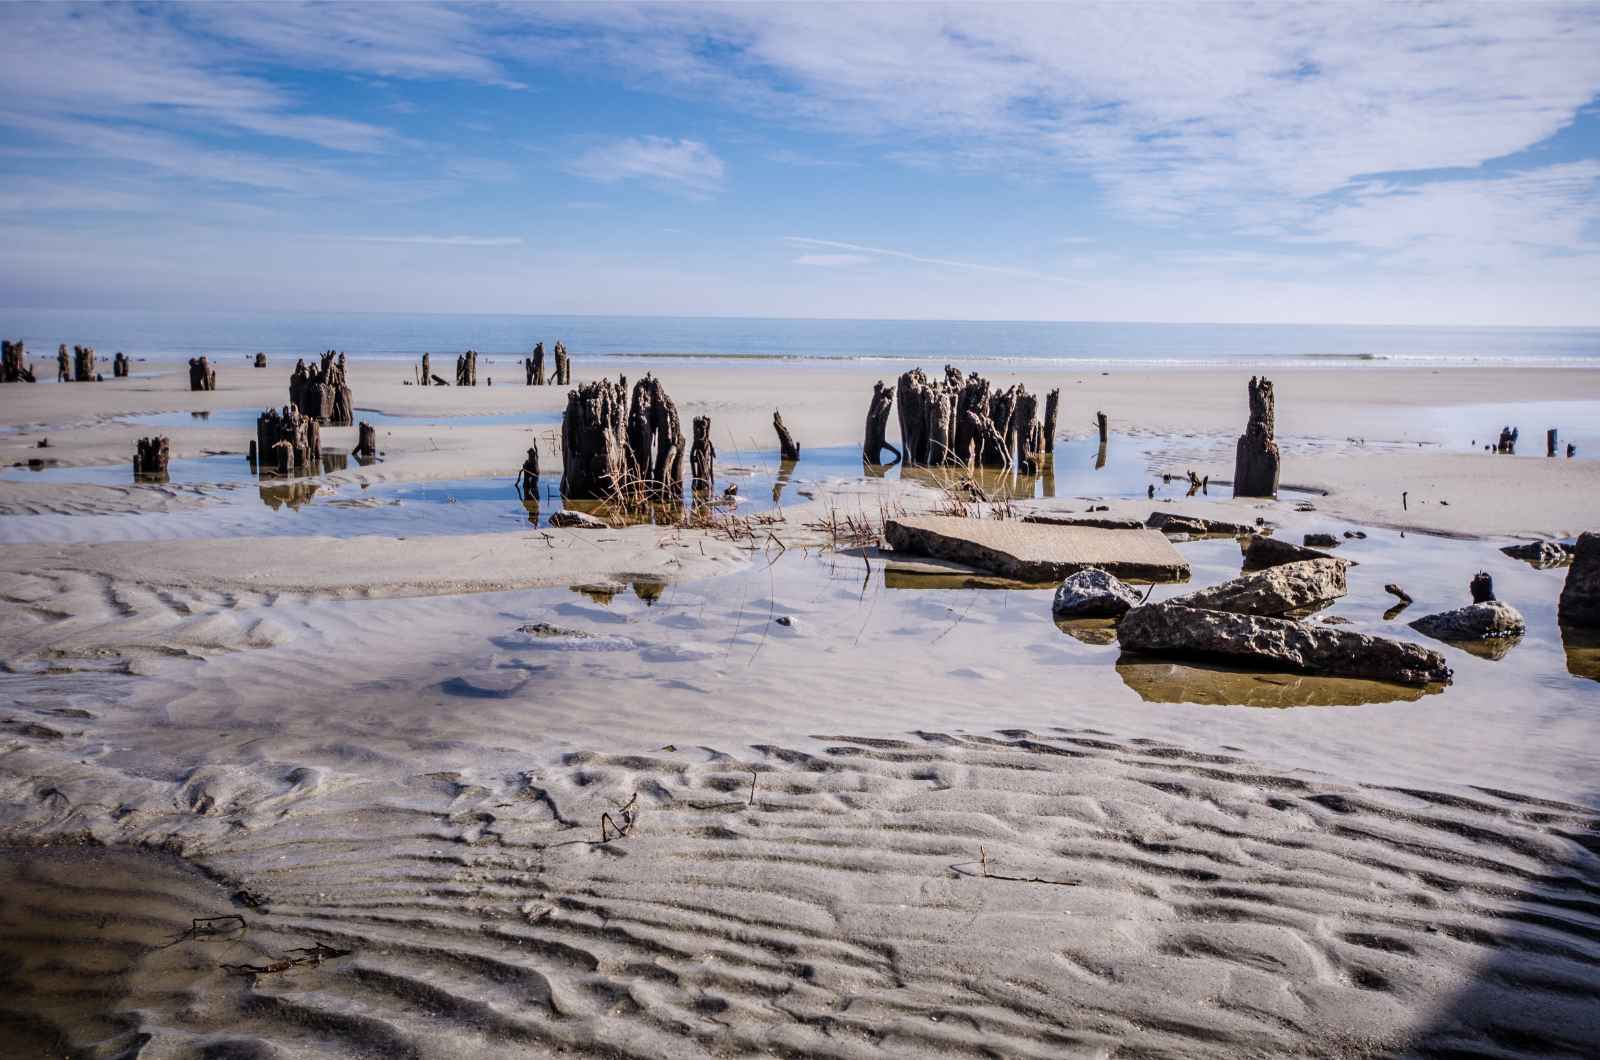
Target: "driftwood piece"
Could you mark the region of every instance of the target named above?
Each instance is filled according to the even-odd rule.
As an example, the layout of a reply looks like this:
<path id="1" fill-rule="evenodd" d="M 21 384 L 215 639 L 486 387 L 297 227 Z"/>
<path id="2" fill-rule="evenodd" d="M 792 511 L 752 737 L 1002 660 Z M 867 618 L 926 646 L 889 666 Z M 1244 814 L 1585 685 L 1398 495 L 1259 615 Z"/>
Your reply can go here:
<path id="1" fill-rule="evenodd" d="M 258 416 L 256 447 L 258 471 L 274 471 L 281 474 L 312 473 L 321 465 L 320 431 L 317 420 L 291 405 L 280 410 L 267 410 Z"/>
<path id="2" fill-rule="evenodd" d="M 531 357 L 526 363 L 528 374 L 528 385 L 542 386 L 546 384 L 545 359 L 545 350 L 542 342 L 537 342 L 534 348 Z"/>
<path id="3" fill-rule="evenodd" d="M 133 467 L 134 474 L 139 477 L 158 477 L 164 480 L 167 474 L 170 453 L 169 440 L 165 435 L 137 439 Z"/>
<path id="4" fill-rule="evenodd" d="M 887 422 L 894 398 L 894 391 L 879 380 L 874 386 L 873 395 L 867 412 L 863 448 L 863 459 L 866 464 L 875 465 L 879 463 L 882 450 L 886 448 L 895 453 L 895 462 L 899 462 L 902 456 L 901 452 L 885 440 Z"/>
<path id="5" fill-rule="evenodd" d="M 346 362 L 344 353 L 327 351 L 316 366 L 308 366 L 303 359 L 298 360 L 290 382 L 290 403 L 304 415 L 325 424 L 337 426 L 350 426 L 353 422 L 353 401 L 350 389 L 346 382 Z M 263 457 L 268 456 L 263 445 Z"/>
<path id="6" fill-rule="evenodd" d="M 0 344 L 0 382 L 8 383 L 21 382 L 36 382 L 35 375 L 26 360 L 25 344 L 20 341 L 3 340 Z"/>
<path id="7" fill-rule="evenodd" d="M 781 461 L 796 462 L 800 457 L 800 447 L 795 441 L 783 422 L 780 411 L 774 410 L 773 424 L 779 440 Z"/>
<path id="8" fill-rule="evenodd" d="M 1248 385 L 1250 416 L 1245 432 L 1237 441 L 1233 493 L 1234 497 L 1275 497 L 1278 491 L 1280 464 L 1279 448 L 1275 440 L 1275 397 L 1272 383 L 1264 378 L 1252 377 Z"/>
<path id="9" fill-rule="evenodd" d="M 257 352 L 254 357 L 253 366 L 256 368 L 264 368 L 268 367 L 268 360 L 267 355 L 263 352 Z"/>
<path id="10" fill-rule="evenodd" d="M 714 483 L 714 463 L 716 452 L 711 436 L 711 418 L 707 416 L 698 416 L 692 421 L 693 439 L 690 457 L 694 493 L 709 493 Z"/>
<path id="11" fill-rule="evenodd" d="M 73 375 L 74 381 L 98 381 L 96 370 L 96 354 L 93 347 L 79 346 L 74 345 L 73 350 Z"/>
<path id="12" fill-rule="evenodd" d="M 539 453 L 536 441 L 531 441 L 523 464 L 518 473 L 516 488 L 525 502 L 532 501 L 536 504 L 539 496 Z"/>
<path id="13" fill-rule="evenodd" d="M 648 374 L 634 384 L 628 415 L 626 436 L 629 474 L 634 483 L 642 488 L 646 494 L 658 499 L 669 499 L 681 491 L 684 442 L 678 412 L 659 380 Z"/>
<path id="14" fill-rule="evenodd" d="M 358 425 L 358 444 L 351 453 L 359 459 L 365 461 L 375 458 L 377 454 L 376 445 L 376 432 L 373 426 L 363 421 Z"/>
<path id="15" fill-rule="evenodd" d="M 477 366 L 477 352 L 473 350 L 468 350 L 458 356 L 456 363 L 455 384 L 459 386 L 477 386 L 476 370 Z"/>
<path id="16" fill-rule="evenodd" d="M 570 391 L 562 426 L 563 471 L 561 489 L 563 497 L 574 499 L 605 499 L 622 486 L 628 469 L 626 426 L 625 384 L 602 378 Z"/>
<path id="17" fill-rule="evenodd" d="M 1047 393 L 1046 398 L 1044 419 L 1045 453 L 1053 454 L 1058 418 L 1060 395 L 1060 388 L 1054 388 Z"/>
<path id="18" fill-rule="evenodd" d="M 554 356 L 554 384 L 559 385 L 571 385 L 571 366 L 570 357 L 566 348 L 562 342 L 558 340 L 555 344 L 553 352 Z"/>
<path id="19" fill-rule="evenodd" d="M 216 391 L 216 371 L 205 356 L 197 358 L 191 358 L 188 363 L 189 369 L 189 379 L 191 391 Z"/>

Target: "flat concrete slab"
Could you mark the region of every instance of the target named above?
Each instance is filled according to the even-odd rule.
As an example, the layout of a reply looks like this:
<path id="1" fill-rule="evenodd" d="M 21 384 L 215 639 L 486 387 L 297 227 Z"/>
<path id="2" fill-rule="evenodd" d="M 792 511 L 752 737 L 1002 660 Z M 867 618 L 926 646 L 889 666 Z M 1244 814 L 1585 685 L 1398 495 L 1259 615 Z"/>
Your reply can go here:
<path id="1" fill-rule="evenodd" d="M 932 515 L 905 517 L 887 522 L 884 537 L 896 551 L 966 564 L 1002 577 L 1033 583 L 1055 582 L 1085 568 L 1099 568 L 1120 578 L 1155 581 L 1180 581 L 1189 578 L 1190 567 L 1164 535 L 1154 530 L 1109 529 Z"/>

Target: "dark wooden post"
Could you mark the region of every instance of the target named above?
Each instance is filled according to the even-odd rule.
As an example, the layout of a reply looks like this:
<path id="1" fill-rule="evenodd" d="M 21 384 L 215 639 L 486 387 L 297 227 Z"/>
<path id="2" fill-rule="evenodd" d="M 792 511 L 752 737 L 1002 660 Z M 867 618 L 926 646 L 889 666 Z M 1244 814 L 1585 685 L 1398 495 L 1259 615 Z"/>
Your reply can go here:
<path id="1" fill-rule="evenodd" d="M 546 385 L 545 362 L 545 351 L 542 342 L 538 342 L 534 347 L 531 359 L 531 385 L 540 386 Z"/>
<path id="2" fill-rule="evenodd" d="M 1480 571 L 1470 580 L 1469 589 L 1474 603 L 1483 603 L 1495 600 L 1491 574 Z"/>
<path id="3" fill-rule="evenodd" d="M 630 477 L 653 498 L 662 500 L 681 499 L 684 440 L 677 410 L 660 381 L 647 373 L 633 388 L 627 423 L 627 449 Z"/>
<path id="4" fill-rule="evenodd" d="M 3 360 L 0 360 L 0 382 L 10 383 L 19 382 L 35 382 L 36 378 L 30 366 L 26 362 L 25 343 L 5 340 L 0 347 L 3 351 Z"/>
<path id="5" fill-rule="evenodd" d="M 1250 414 L 1245 433 L 1237 441 L 1233 496 L 1275 497 L 1278 490 L 1280 463 L 1279 448 L 1275 440 L 1275 398 L 1272 383 L 1264 378 L 1251 377 L 1248 387 Z"/>
<path id="6" fill-rule="evenodd" d="M 93 347 L 73 346 L 73 375 L 75 381 L 96 381 L 96 354 Z"/>
<path id="7" fill-rule="evenodd" d="M 797 461 L 800 457 L 800 447 L 794 440 L 783 422 L 780 411 L 774 410 L 773 423 L 779 440 L 781 460 L 790 462 Z"/>
<path id="8" fill-rule="evenodd" d="M 628 465 L 625 429 L 625 386 L 603 378 L 570 391 L 562 425 L 563 471 L 560 493 L 568 499 L 605 499 L 622 486 Z"/>
<path id="9" fill-rule="evenodd" d="M 863 461 L 870 466 L 879 464 L 882 450 L 887 448 L 894 452 L 897 463 L 903 455 L 887 442 L 885 438 L 888 418 L 894 398 L 894 391 L 879 380 L 875 385 L 867 413 L 863 447 Z"/>
<path id="10" fill-rule="evenodd" d="M 198 358 L 190 358 L 189 363 L 189 375 L 191 391 L 214 391 L 216 387 L 216 372 L 214 367 L 209 364 L 208 358 L 203 356 Z"/>
<path id="11" fill-rule="evenodd" d="M 714 471 L 715 449 L 711 437 L 711 420 L 709 416 L 696 416 L 692 422 L 693 439 L 690 457 L 694 493 L 709 493 L 714 487 Z"/>
<path id="12" fill-rule="evenodd" d="M 66 382 L 71 380 L 72 362 L 65 343 L 58 345 L 58 382 Z"/>
<path id="13" fill-rule="evenodd" d="M 554 345 L 554 372 L 556 385 L 570 385 L 571 381 L 570 366 L 570 359 L 567 349 L 559 339 Z"/>
<path id="14" fill-rule="evenodd" d="M 375 431 L 374 427 L 363 420 L 358 426 L 358 444 L 351 453 L 361 461 L 369 461 L 377 456 Z"/>
<path id="15" fill-rule="evenodd" d="M 1556 457 L 1558 450 L 1557 430 L 1555 428 L 1547 429 L 1547 457 Z"/>
<path id="16" fill-rule="evenodd" d="M 421 386 L 427 386 L 431 385 L 431 376 L 430 357 L 429 353 L 424 352 L 421 359 Z"/>
<path id="17" fill-rule="evenodd" d="M 1108 441 L 1108 417 L 1103 411 L 1096 414 L 1099 442 L 1103 447 Z"/>
<path id="18" fill-rule="evenodd" d="M 167 473 L 170 451 L 168 438 L 164 436 L 137 439 L 133 468 L 135 476 L 140 478 L 155 477 L 165 480 Z"/>
<path id="19" fill-rule="evenodd" d="M 1046 396 L 1045 414 L 1044 418 L 1045 448 L 1046 453 L 1053 453 L 1057 425 L 1060 394 L 1060 389 L 1056 388 L 1049 391 Z"/>
<path id="20" fill-rule="evenodd" d="M 525 502 L 538 500 L 539 474 L 539 454 L 536 440 L 532 441 L 522 466 L 518 473 L 517 490 Z M 531 513 L 537 520 L 537 505 Z"/>
<path id="21" fill-rule="evenodd" d="M 268 360 L 267 355 L 263 352 L 258 352 L 254 357 L 254 368 L 264 368 L 268 367 Z"/>

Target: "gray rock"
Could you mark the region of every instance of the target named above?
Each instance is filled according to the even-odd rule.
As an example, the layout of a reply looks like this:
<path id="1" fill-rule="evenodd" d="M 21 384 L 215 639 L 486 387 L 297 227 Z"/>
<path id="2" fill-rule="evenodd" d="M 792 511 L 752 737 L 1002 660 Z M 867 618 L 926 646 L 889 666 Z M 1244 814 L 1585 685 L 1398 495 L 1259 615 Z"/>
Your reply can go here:
<path id="1" fill-rule="evenodd" d="M 1559 621 L 1564 625 L 1583 627 L 1600 627 L 1600 532 L 1591 531 L 1581 534 L 1573 551 L 1573 562 L 1567 573 L 1558 606 Z"/>
<path id="2" fill-rule="evenodd" d="M 1519 636 L 1526 631 L 1526 624 L 1522 615 L 1514 608 L 1500 601 L 1476 602 L 1460 608 L 1424 616 L 1410 623 L 1410 627 L 1428 636 L 1447 642 L 1460 642 Z"/>
<path id="3" fill-rule="evenodd" d="M 1304 625 L 1290 620 L 1195 609 L 1168 602 L 1134 608 L 1123 617 L 1117 632 L 1124 650 L 1146 654 L 1220 660 L 1302 672 L 1376 679 L 1417 686 L 1450 681 L 1452 671 L 1441 654 L 1419 645 L 1324 626 Z"/>
<path id="4" fill-rule="evenodd" d="M 1170 534 L 1206 534 L 1242 536 L 1255 534 L 1258 529 L 1254 526 L 1172 513 L 1154 512 L 1147 519 L 1144 526 Z"/>
<path id="5" fill-rule="evenodd" d="M 1275 616 L 1320 605 L 1347 595 L 1346 565 L 1336 559 L 1326 558 L 1283 564 L 1175 598 L 1169 602 L 1188 607 L 1244 614 Z"/>
<path id="6" fill-rule="evenodd" d="M 1099 516 L 1072 516 L 1058 513 L 1038 512 L 1023 516 L 1022 522 L 1048 525 L 1083 526 L 1105 529 L 1116 529 L 1135 530 L 1144 528 L 1144 524 L 1133 518 L 1122 519 Z"/>
<path id="7" fill-rule="evenodd" d="M 1110 530 L 1081 526 L 1055 526 L 1014 521 L 916 514 L 887 521 L 884 531 L 885 539 L 898 552 L 914 556 L 928 556 L 967 564 L 991 574 L 1031 583 L 1056 582 L 1078 571 L 1096 567 L 1118 576 L 1164 581 L 1183 580 L 1189 576 L 1189 565 L 1164 536 L 1151 530 Z"/>
<path id="8" fill-rule="evenodd" d="M 548 525 L 558 528 L 589 529 L 609 529 L 608 524 L 602 520 L 584 513 L 568 510 L 562 510 L 551 515 Z"/>
<path id="9" fill-rule="evenodd" d="M 1341 542 L 1331 534 L 1325 533 L 1309 533 L 1304 535 L 1303 540 L 1304 545 L 1325 548 L 1337 547 Z"/>
<path id="10" fill-rule="evenodd" d="M 1543 540 L 1518 545 L 1502 547 L 1501 551 L 1510 557 L 1526 561 L 1536 567 L 1543 568 L 1564 565 L 1572 560 L 1574 551 L 1573 547 L 1557 541 Z"/>
<path id="11" fill-rule="evenodd" d="M 1057 590 L 1053 602 L 1053 614 L 1059 618 L 1091 618 L 1120 616 L 1140 603 L 1140 595 L 1130 587 L 1104 570 L 1090 568 L 1073 574 L 1064 580 Z"/>
<path id="12" fill-rule="evenodd" d="M 1299 561 L 1319 559 L 1336 559 L 1326 553 L 1267 536 L 1258 534 L 1250 536 L 1244 544 L 1244 570 L 1258 570 Z M 1337 559 L 1335 560 L 1348 566 L 1354 565 L 1353 561 Z"/>

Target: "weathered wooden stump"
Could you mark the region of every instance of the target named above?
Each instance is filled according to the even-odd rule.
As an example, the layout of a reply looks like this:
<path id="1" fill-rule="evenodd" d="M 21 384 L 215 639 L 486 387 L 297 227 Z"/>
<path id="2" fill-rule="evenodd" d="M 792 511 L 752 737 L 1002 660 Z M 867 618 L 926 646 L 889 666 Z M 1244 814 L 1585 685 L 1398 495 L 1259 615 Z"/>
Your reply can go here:
<path id="1" fill-rule="evenodd" d="M 714 486 L 714 463 L 716 452 L 711 437 L 711 420 L 709 416 L 698 416 L 692 421 L 693 439 L 690 456 L 693 491 L 697 493 L 709 493 Z"/>
<path id="2" fill-rule="evenodd" d="M 268 367 L 268 360 L 267 355 L 263 352 L 259 352 L 254 355 L 253 366 L 256 368 L 264 368 Z"/>
<path id="3" fill-rule="evenodd" d="M 629 474 L 634 484 L 642 489 L 645 495 L 656 500 L 681 500 L 683 458 L 685 445 L 677 409 L 659 380 L 648 374 L 634 384 L 629 408 L 626 437 Z"/>
<path id="4" fill-rule="evenodd" d="M 189 363 L 189 378 L 191 391 L 216 391 L 216 372 L 215 367 L 210 365 L 208 359 L 203 356 L 198 358 L 190 358 Z"/>
<path id="5" fill-rule="evenodd" d="M 319 366 L 308 366 L 303 359 L 298 360 L 290 382 L 290 402 L 300 413 L 321 423 L 337 426 L 350 426 L 353 422 L 353 401 L 350 389 L 346 382 L 346 363 L 344 354 L 328 351 L 321 358 Z M 263 459 L 268 455 L 263 445 Z"/>
<path id="6" fill-rule="evenodd" d="M 375 458 L 377 454 L 376 445 L 376 432 L 373 426 L 363 421 L 358 425 L 358 443 L 352 453 L 360 461 L 369 461 Z"/>
<path id="7" fill-rule="evenodd" d="M 72 380 L 72 361 L 66 345 L 61 343 L 58 347 L 57 359 L 58 365 L 58 382 L 66 382 Z"/>
<path id="8" fill-rule="evenodd" d="M 477 386 L 476 370 L 477 366 L 477 351 L 469 350 L 458 356 L 456 363 L 455 382 L 457 386 Z"/>
<path id="9" fill-rule="evenodd" d="M 1108 416 L 1103 412 L 1097 412 L 1096 417 L 1097 428 L 1098 430 L 1099 443 L 1103 446 L 1108 442 Z"/>
<path id="10" fill-rule="evenodd" d="M 279 474 L 314 473 L 321 463 L 320 431 L 316 418 L 306 415 L 292 405 L 279 410 L 267 410 L 258 417 L 257 426 L 256 455 L 258 471 L 275 471 Z"/>
<path id="11" fill-rule="evenodd" d="M 1469 584 L 1469 589 L 1473 603 L 1483 603 L 1495 600 L 1492 577 L 1489 573 L 1481 571 L 1474 575 Z"/>
<path id="12" fill-rule="evenodd" d="M 1044 429 L 1037 412 L 1038 398 L 1020 389 L 1015 399 L 1015 443 L 1018 455 L 1018 471 L 1026 475 L 1037 475 L 1044 460 Z"/>
<path id="13" fill-rule="evenodd" d="M 786 427 L 779 411 L 775 409 L 772 421 L 780 443 L 780 456 L 782 461 L 798 461 L 800 457 L 800 448 Z"/>
<path id="14" fill-rule="evenodd" d="M 1514 455 L 1520 432 L 1518 428 L 1507 426 L 1501 430 L 1496 446 L 1496 452 L 1501 454 Z"/>
<path id="15" fill-rule="evenodd" d="M 919 368 L 902 374 L 897 382 L 896 397 L 904 463 L 912 467 L 945 465 L 956 463 L 955 454 L 958 392 L 948 381 L 930 381 L 924 372 Z"/>
<path id="16" fill-rule="evenodd" d="M 96 369 L 96 354 L 94 348 L 74 345 L 73 350 L 73 377 L 75 381 L 98 381 Z"/>
<path id="17" fill-rule="evenodd" d="M 25 343 L 3 340 L 0 344 L 0 382 L 8 383 L 21 382 L 35 383 L 36 379 L 30 365 L 26 361 Z"/>
<path id="18" fill-rule="evenodd" d="M 113 362 L 113 372 L 114 378 L 124 378 L 128 377 L 130 368 L 129 360 L 123 352 L 119 351 L 114 355 Z"/>
<path id="19" fill-rule="evenodd" d="M 572 499 L 603 500 L 622 488 L 628 467 L 626 432 L 626 391 L 624 383 L 601 378 L 570 391 L 562 425 L 563 471 L 561 485 L 561 496 Z"/>
<path id="20" fill-rule="evenodd" d="M 137 439 L 133 464 L 134 476 L 143 478 L 158 477 L 164 480 L 167 474 L 170 451 L 168 438 L 164 436 Z"/>
<path id="21" fill-rule="evenodd" d="M 542 342 L 537 342 L 533 350 L 532 355 L 528 362 L 528 385 L 542 386 L 546 384 L 545 357 L 545 350 Z"/>
<path id="22" fill-rule="evenodd" d="M 536 505 L 532 511 L 536 523 L 537 515 L 537 502 L 539 494 L 539 453 L 536 440 L 530 444 L 523 464 L 518 473 L 516 488 L 525 502 L 532 501 Z"/>
<path id="23" fill-rule="evenodd" d="M 1552 428 L 1547 430 L 1547 457 L 1556 457 L 1558 449 L 1557 429 Z"/>
<path id="24" fill-rule="evenodd" d="M 1044 417 L 1045 453 L 1053 454 L 1058 417 L 1060 394 L 1060 389 L 1056 388 L 1047 392 Z"/>
<path id="25" fill-rule="evenodd" d="M 429 353 L 425 352 L 421 358 L 421 366 L 420 371 L 421 381 L 420 385 L 425 386 L 431 385 L 432 376 Z"/>
<path id="26" fill-rule="evenodd" d="M 1275 397 L 1272 383 L 1268 379 L 1252 377 L 1248 385 L 1250 416 L 1245 432 L 1237 441 L 1233 493 L 1234 497 L 1276 497 L 1278 490 L 1280 463 L 1279 448 L 1275 440 Z"/>
<path id="27" fill-rule="evenodd" d="M 563 343 L 558 340 L 555 344 L 553 352 L 554 356 L 554 381 L 556 385 L 571 385 L 571 364 L 568 352 Z"/>
<path id="28" fill-rule="evenodd" d="M 956 368 L 947 365 L 943 380 L 930 380 L 919 368 L 901 375 L 896 390 L 902 439 L 901 455 L 906 466 L 973 466 L 1020 469 L 1032 475 L 1037 471 L 1050 435 L 1039 421 L 1037 399 L 1020 384 L 996 391 L 986 379 L 973 372 L 964 379 Z"/>
<path id="29" fill-rule="evenodd" d="M 887 448 L 895 453 L 895 462 L 900 462 L 902 453 L 886 441 L 886 428 L 894 397 L 894 391 L 880 381 L 875 383 L 873 395 L 867 412 L 863 448 L 863 461 L 870 466 L 879 464 L 882 450 Z"/>

